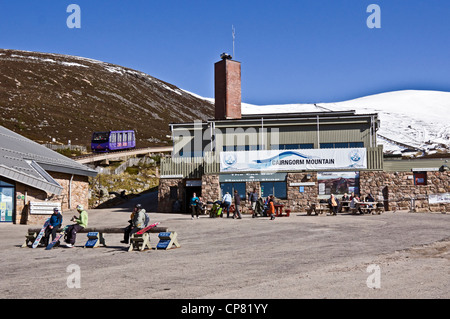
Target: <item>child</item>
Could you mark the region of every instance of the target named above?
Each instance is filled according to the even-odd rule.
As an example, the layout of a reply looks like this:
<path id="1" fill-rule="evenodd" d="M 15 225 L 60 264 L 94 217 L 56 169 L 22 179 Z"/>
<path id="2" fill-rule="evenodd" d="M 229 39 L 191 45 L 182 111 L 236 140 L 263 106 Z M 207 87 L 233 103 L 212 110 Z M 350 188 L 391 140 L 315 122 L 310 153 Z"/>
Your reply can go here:
<path id="1" fill-rule="evenodd" d="M 275 218 L 275 209 L 273 200 L 273 196 L 270 196 L 268 205 L 269 209 L 268 211 L 270 218 L 270 220 L 274 220 Z"/>

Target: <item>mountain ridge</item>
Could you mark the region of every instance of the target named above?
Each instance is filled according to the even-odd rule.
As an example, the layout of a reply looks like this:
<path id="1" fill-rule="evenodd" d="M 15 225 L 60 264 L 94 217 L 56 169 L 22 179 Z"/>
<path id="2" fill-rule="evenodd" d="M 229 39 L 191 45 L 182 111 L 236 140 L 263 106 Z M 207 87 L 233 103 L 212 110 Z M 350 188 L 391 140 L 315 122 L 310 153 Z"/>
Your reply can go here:
<path id="1" fill-rule="evenodd" d="M 158 145 L 167 145 L 171 144 L 169 122 L 190 122 L 196 120 L 205 120 L 213 115 L 213 105 L 186 92 L 173 85 L 136 70 L 109 63 L 86 58 L 57 54 L 4 49 L 0 49 L 0 113 L 2 117 L 2 125 L 28 138 L 42 143 L 49 142 L 54 138 L 63 145 L 69 143 L 88 146 L 94 131 L 132 129 L 136 130 L 137 146 L 142 147 Z"/>

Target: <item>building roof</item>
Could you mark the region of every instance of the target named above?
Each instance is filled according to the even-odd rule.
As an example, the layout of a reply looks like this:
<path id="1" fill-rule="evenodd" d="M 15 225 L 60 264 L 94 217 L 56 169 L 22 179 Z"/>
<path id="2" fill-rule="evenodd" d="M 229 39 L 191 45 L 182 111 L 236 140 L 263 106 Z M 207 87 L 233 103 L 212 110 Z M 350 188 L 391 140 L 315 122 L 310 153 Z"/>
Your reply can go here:
<path id="1" fill-rule="evenodd" d="M 97 172 L 69 158 L 49 149 L 0 125 L 0 177 L 5 177 L 29 186 L 51 193 L 59 195 L 64 188 L 54 180 L 47 171 L 86 176 L 95 176 Z"/>

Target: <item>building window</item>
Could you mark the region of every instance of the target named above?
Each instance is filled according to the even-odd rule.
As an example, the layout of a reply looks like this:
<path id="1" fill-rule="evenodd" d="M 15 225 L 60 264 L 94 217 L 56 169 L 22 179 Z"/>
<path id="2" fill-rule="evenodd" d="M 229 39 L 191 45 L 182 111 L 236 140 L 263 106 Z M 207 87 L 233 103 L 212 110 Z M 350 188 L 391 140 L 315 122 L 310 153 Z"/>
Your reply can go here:
<path id="1" fill-rule="evenodd" d="M 239 183 L 222 183 L 220 184 L 221 188 L 221 192 L 222 196 L 228 192 L 233 198 L 234 195 L 234 191 L 237 190 L 239 195 L 241 199 L 245 200 L 246 196 L 246 184 L 245 182 L 241 182 Z"/>
<path id="2" fill-rule="evenodd" d="M 223 151 L 251 151 L 263 149 L 259 146 L 261 145 L 235 145 L 233 146 L 223 146 Z"/>
<path id="3" fill-rule="evenodd" d="M 179 157 L 188 158 L 199 157 L 203 157 L 204 154 L 203 151 L 187 151 L 185 152 L 183 148 L 179 151 L 178 155 Z"/>
<path id="4" fill-rule="evenodd" d="M 287 199 L 287 194 L 286 187 L 287 189 L 287 184 L 284 180 L 280 182 L 262 182 L 260 183 L 261 187 L 261 191 L 262 197 L 266 197 L 270 195 L 274 195 L 276 198 L 281 199 Z"/>
<path id="5" fill-rule="evenodd" d="M 362 142 L 336 142 L 334 143 L 320 143 L 320 147 L 321 149 L 332 148 L 362 148 L 364 147 L 364 143 Z"/>
<path id="6" fill-rule="evenodd" d="M 178 197 L 178 187 L 176 186 L 171 186 L 170 189 L 170 200 L 176 200 Z"/>
<path id="7" fill-rule="evenodd" d="M 427 185 L 427 172 L 414 172 L 414 185 Z"/>
<path id="8" fill-rule="evenodd" d="M 305 143 L 301 144 L 282 144 L 276 145 L 278 144 L 272 145 L 271 144 L 271 149 L 274 150 L 284 150 L 303 149 L 312 149 L 314 148 L 314 144 L 312 143 Z"/>

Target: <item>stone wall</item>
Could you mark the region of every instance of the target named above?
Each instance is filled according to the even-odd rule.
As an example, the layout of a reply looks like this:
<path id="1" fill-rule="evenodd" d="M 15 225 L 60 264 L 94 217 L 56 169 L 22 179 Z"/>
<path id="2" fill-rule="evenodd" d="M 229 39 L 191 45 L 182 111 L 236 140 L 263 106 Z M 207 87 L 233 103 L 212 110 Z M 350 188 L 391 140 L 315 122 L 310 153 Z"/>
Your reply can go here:
<path id="1" fill-rule="evenodd" d="M 305 212 L 312 202 L 313 203 L 317 202 L 318 193 L 317 172 L 304 172 L 300 173 L 287 173 L 287 195 L 288 199 L 282 201 L 286 207 L 296 212 Z M 290 186 L 291 183 L 306 183 L 309 182 L 313 182 L 316 184 L 313 186 L 303 186 L 304 192 L 300 192 L 300 186 Z M 308 179 L 307 177 L 311 177 Z"/>
<path id="2" fill-rule="evenodd" d="M 158 212 L 164 213 L 179 212 L 179 210 L 175 202 L 179 201 L 180 206 L 183 200 L 184 184 L 183 179 L 160 179 L 158 190 Z M 170 198 L 170 191 L 171 187 L 177 187 L 177 193 L 176 198 Z"/>
<path id="3" fill-rule="evenodd" d="M 378 172 L 362 171 L 360 174 L 360 184 L 361 194 L 365 195 L 369 193 L 376 199 L 388 200 L 388 210 L 410 210 L 411 198 L 418 198 L 415 202 L 415 210 L 418 212 L 426 212 L 430 211 L 437 212 L 450 212 L 450 204 L 434 204 L 430 205 L 428 201 L 428 195 L 450 192 L 450 172 L 427 172 L 427 185 L 414 185 L 414 172 Z"/>
<path id="4" fill-rule="evenodd" d="M 221 200 L 220 195 L 220 190 L 219 175 L 203 175 L 202 178 L 202 199 L 205 204 L 208 200 L 209 201 L 213 202 L 217 200 Z"/>
<path id="5" fill-rule="evenodd" d="M 68 174 L 49 172 L 50 175 L 64 188 L 60 195 L 49 194 L 46 192 L 20 183 L 16 183 L 16 192 L 15 196 L 16 200 L 16 211 L 15 218 L 13 222 L 17 224 L 28 224 L 32 225 L 43 224 L 50 215 L 33 215 L 29 214 L 29 201 L 51 201 L 60 202 L 63 211 L 68 210 L 69 197 L 69 193 L 71 193 L 71 209 L 75 209 L 78 204 L 82 205 L 86 208 L 88 208 L 89 184 L 87 176 L 82 176 L 74 175 L 71 184 L 71 191 L 69 192 L 70 179 L 72 175 Z"/>
<path id="6" fill-rule="evenodd" d="M 69 209 L 75 209 L 77 205 L 82 205 L 86 209 L 88 209 L 89 185 L 89 181 L 87 176 L 73 175 L 69 174 L 53 172 L 48 173 L 64 188 L 61 194 L 57 196 L 53 196 L 51 200 L 61 202 L 61 206 L 63 211 Z"/>

